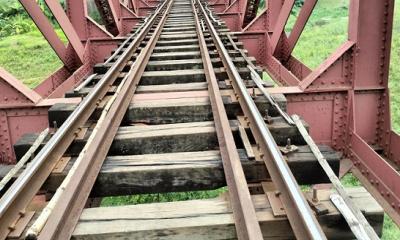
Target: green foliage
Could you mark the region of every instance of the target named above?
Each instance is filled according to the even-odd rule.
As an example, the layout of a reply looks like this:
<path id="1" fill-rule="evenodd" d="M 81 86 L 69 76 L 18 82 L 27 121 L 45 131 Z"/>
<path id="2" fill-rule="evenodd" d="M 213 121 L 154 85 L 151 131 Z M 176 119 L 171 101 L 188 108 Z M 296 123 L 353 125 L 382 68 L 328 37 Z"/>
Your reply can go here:
<path id="1" fill-rule="evenodd" d="M 341 0 L 341 4 L 336 3 L 333 7 L 325 3 L 328 1 L 319 1 L 316 6 L 294 50 L 293 55 L 303 62 L 309 67 L 313 69 L 317 67 L 320 64 L 342 44 L 347 39 L 348 9 L 347 3 Z M 292 15 L 289 19 L 285 31 L 290 32 L 296 19 L 297 18 Z"/>
<path id="2" fill-rule="evenodd" d="M 222 193 L 226 192 L 228 188 L 219 188 L 221 189 L 206 191 L 202 191 L 180 192 L 173 193 L 155 194 L 141 194 L 137 195 L 125 196 L 111 197 L 103 198 L 101 205 L 104 206 L 113 206 L 138 204 L 149 203 L 162 202 L 181 201 L 199 199 L 206 199 L 218 197 Z"/>
<path id="3" fill-rule="evenodd" d="M 2 0 L 2 4 L 0 4 L 0 37 L 4 37 L 6 36 L 28 32 L 33 30 L 34 28 L 33 24 L 26 21 L 29 18 L 25 11 L 20 4 L 16 1 L 8 1 Z"/>
<path id="4" fill-rule="evenodd" d="M 304 0 L 296 0 L 295 3 L 295 7 L 297 8 L 301 7 L 304 3 Z M 267 0 L 260 0 L 259 5 L 259 9 L 261 9 L 265 8 L 266 4 L 265 5 L 266 1 Z"/>
<path id="5" fill-rule="evenodd" d="M 304 2 L 304 0 L 296 0 L 295 2 L 295 6 L 298 7 L 299 7 L 303 6 Z"/>
<path id="6" fill-rule="evenodd" d="M 265 0 L 260 0 L 258 7 L 260 9 L 264 9 L 265 7 L 265 2 L 266 4 Z"/>
<path id="7" fill-rule="evenodd" d="M 25 10 L 20 3 L 16 0 L 0 0 L 0 37 L 4 37 L 12 35 L 21 34 L 33 31 L 36 27 Z M 55 18 L 52 14 L 43 0 L 38 1 L 40 7 L 46 16 L 54 26 L 58 28 L 58 24 Z M 65 6 L 65 1 L 61 1 L 61 5 Z"/>
<path id="8" fill-rule="evenodd" d="M 391 240 L 400 239 L 400 232 L 399 228 L 387 214 L 385 214 L 384 217 L 384 221 L 382 238 L 380 239 L 385 240 Z"/>
<path id="9" fill-rule="evenodd" d="M 0 37 L 5 37 L 7 36 L 21 34 L 33 31 L 35 29 L 35 25 L 28 19 L 22 15 L 17 15 L 14 17 L 0 17 Z"/>
<path id="10" fill-rule="evenodd" d="M 396 1 L 395 8 L 395 13 L 393 33 L 392 44 L 391 62 L 390 66 L 389 85 L 391 101 L 392 126 L 395 131 L 400 133 L 400 71 L 399 67 L 400 63 L 400 56 L 399 52 L 400 48 L 400 3 Z"/>
<path id="11" fill-rule="evenodd" d="M 87 3 L 88 13 L 91 18 L 99 24 L 104 24 L 103 19 L 102 19 L 99 11 L 94 1 L 95 0 L 87 0 Z"/>
<path id="12" fill-rule="evenodd" d="M 342 182 L 343 186 L 348 187 L 361 186 L 361 183 L 359 181 L 353 174 L 350 173 L 346 174 L 341 180 L 341 184 Z"/>
<path id="13" fill-rule="evenodd" d="M 18 35 L 1 38 L 0 45 L 0 66 L 4 68 L 21 80 L 28 86 L 32 88 L 36 87 L 41 81 L 62 66 L 62 63 L 39 31 L 35 31 Z M 66 40 L 61 31 L 58 29 L 57 33 L 65 43 Z"/>
<path id="14" fill-rule="evenodd" d="M 0 17 L 2 18 L 9 17 L 13 17 L 17 15 L 19 15 L 28 16 L 25 11 L 19 3 L 18 1 L 5 0 L 1 0 L 0 3 Z"/>

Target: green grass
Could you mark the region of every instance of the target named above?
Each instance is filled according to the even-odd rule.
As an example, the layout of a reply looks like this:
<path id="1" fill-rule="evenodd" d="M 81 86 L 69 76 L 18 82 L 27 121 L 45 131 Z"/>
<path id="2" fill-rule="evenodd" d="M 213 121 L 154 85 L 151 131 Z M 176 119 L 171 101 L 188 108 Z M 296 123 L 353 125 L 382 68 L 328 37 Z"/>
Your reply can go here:
<path id="1" fill-rule="evenodd" d="M 294 51 L 294 55 L 311 68 L 315 68 L 339 46 L 346 40 L 347 28 L 347 5 L 349 0 L 320 0 Z M 22 81 L 27 85 L 32 88 L 36 86 L 46 77 L 63 65 L 56 55 L 38 31 L 2 38 L 0 38 L 0 66 L 6 69 Z M 395 21 L 393 33 L 392 51 L 390 70 L 390 80 L 389 85 L 391 92 L 391 106 L 393 127 L 396 131 L 400 131 L 400 70 L 398 66 L 400 65 L 400 4 L 397 2 L 395 12 Z M 217 190 L 180 193 L 154 194 L 149 194 L 103 198 L 102 206 L 111 206 L 157 202 L 174 201 L 179 201 L 193 199 L 213 198 L 226 191 L 225 187 Z M 383 239 L 387 240 L 400 239 L 400 230 L 386 214 L 385 216 Z M 349 174 L 342 179 L 342 183 L 346 186 L 360 186 L 359 182 L 353 175 Z M 295 18 L 291 16 L 286 27 L 286 32 L 290 32 L 294 22 Z M 61 31 L 57 31 L 65 43 L 66 40 Z M 302 186 L 303 190 L 310 189 L 306 186 Z"/>
<path id="2" fill-rule="evenodd" d="M 318 2 L 294 50 L 293 55 L 303 62 L 309 67 L 313 69 L 317 67 L 321 63 L 343 43 L 347 38 L 347 30 L 348 20 L 347 16 L 348 12 L 348 4 L 344 1 L 337 1 L 329 8 L 327 2 L 323 0 Z M 287 22 L 286 32 L 290 32 L 296 18 L 292 17 Z"/>
<path id="3" fill-rule="evenodd" d="M 341 182 L 344 185 L 342 186 L 348 187 L 361 186 L 361 184 L 357 178 L 353 175 L 350 173 L 346 174 L 346 175 L 342 177 Z"/>
<path id="4" fill-rule="evenodd" d="M 101 203 L 102 206 L 117 206 L 121 205 L 149 203 L 162 202 L 181 201 L 199 199 L 205 199 L 214 198 L 218 197 L 221 193 L 228 191 L 226 187 L 223 188 L 220 188 L 215 190 L 203 191 L 180 192 L 159 194 L 142 194 L 126 196 L 110 197 L 104 198 Z"/>
<path id="5" fill-rule="evenodd" d="M 4 68 L 26 84 L 28 86 L 32 88 L 36 87 L 41 81 L 62 66 L 62 63 L 39 31 L 2 38 L 0 41 L 0 66 Z M 61 36 L 63 36 L 62 31 L 56 31 Z M 66 41 L 64 36 L 62 41 Z"/>
<path id="6" fill-rule="evenodd" d="M 392 44 L 391 62 L 390 67 L 389 86 L 391 98 L 391 104 L 392 126 L 396 132 L 400 132 L 400 71 L 399 67 L 400 63 L 400 3 L 396 1 L 395 6 L 395 13 L 393 33 Z"/>
<path id="7" fill-rule="evenodd" d="M 395 240 L 400 239 L 400 230 L 399 228 L 386 213 L 384 217 L 383 234 L 381 239 L 386 240 Z M 346 187 L 362 186 L 361 185 L 361 184 L 357 178 L 355 177 L 350 173 L 344 176 L 341 180 L 342 184 Z"/>

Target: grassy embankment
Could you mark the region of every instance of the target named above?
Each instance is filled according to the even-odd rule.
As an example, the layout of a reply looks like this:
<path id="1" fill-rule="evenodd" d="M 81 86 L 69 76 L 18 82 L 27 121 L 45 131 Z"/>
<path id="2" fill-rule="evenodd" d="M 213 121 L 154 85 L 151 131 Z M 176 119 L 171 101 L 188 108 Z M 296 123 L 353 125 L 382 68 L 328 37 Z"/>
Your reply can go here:
<path id="1" fill-rule="evenodd" d="M 62 63 L 39 31 L 33 31 L 28 33 L 2 38 L 0 38 L 0 67 L 4 68 L 10 72 L 19 79 L 23 81 L 26 85 L 32 88 L 36 87 L 43 79 L 62 66 Z M 65 37 L 59 29 L 57 32 L 63 39 L 65 42 Z"/>
<path id="2" fill-rule="evenodd" d="M 32 88 L 38 85 L 40 81 L 60 67 L 62 64 L 44 39 L 38 31 L 33 31 L 28 33 L 12 36 L 0 38 L 0 66 L 8 70 L 27 85 Z M 316 67 L 346 39 L 347 13 L 347 9 L 344 4 L 345 0 L 328 0 L 324 1 L 320 1 L 305 30 L 293 54 L 312 68 Z M 399 49 L 400 51 L 400 5 L 397 3 L 396 8 L 395 21 L 393 35 L 393 47 L 392 60 L 390 68 L 390 81 L 392 116 L 393 126 L 395 130 L 400 131 L 400 85 L 399 81 L 400 77 L 400 71 L 398 67 L 400 62 Z M 104 199 L 102 203 L 104 206 L 134 204 L 165 201 L 174 201 L 215 197 L 225 190 L 225 188 L 213 191 L 179 193 L 139 195 L 120 197 L 113 197 Z M 385 216 L 384 233 L 383 239 L 400 239 L 400 231 L 387 216 Z M 350 174 L 343 179 L 343 183 L 347 186 L 356 186 L 360 183 L 353 177 Z M 293 18 L 291 18 L 287 26 L 288 31 L 293 22 Z M 57 32 L 62 35 L 61 31 Z"/>

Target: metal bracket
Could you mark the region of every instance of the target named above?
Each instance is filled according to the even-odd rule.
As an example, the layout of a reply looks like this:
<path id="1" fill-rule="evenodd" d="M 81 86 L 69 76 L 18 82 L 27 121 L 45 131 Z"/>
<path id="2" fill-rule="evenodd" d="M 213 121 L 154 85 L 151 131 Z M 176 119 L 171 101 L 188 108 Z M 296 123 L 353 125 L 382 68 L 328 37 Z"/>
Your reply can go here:
<path id="1" fill-rule="evenodd" d="M 313 198 L 310 193 L 307 193 L 306 196 L 306 198 L 311 208 L 313 209 L 317 216 L 325 215 L 329 213 L 328 207 L 327 209 L 326 206 L 319 202 L 318 199 Z"/>
<path id="2" fill-rule="evenodd" d="M 10 227 L 11 231 L 8 236 L 8 238 L 13 239 L 20 239 L 26 228 L 30 222 L 30 221 L 33 217 L 35 213 L 34 211 L 30 211 L 30 212 L 21 213 L 21 217 L 16 221 L 14 225 Z"/>
<path id="3" fill-rule="evenodd" d="M 277 192 L 266 192 L 267 197 L 269 202 L 274 216 L 277 217 L 282 217 L 286 216 L 286 212 L 284 208 L 283 204 L 280 198 L 280 192 L 276 191 Z"/>

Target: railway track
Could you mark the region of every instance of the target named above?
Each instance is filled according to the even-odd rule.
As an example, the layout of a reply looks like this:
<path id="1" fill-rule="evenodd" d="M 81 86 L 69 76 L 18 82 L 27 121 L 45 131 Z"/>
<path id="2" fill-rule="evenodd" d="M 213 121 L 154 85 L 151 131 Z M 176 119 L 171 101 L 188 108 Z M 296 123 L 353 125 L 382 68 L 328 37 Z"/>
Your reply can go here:
<path id="1" fill-rule="evenodd" d="M 272 83 L 263 82 L 253 59 L 247 56 L 241 44 L 205 5 L 197 0 L 168 0 L 159 4 L 155 12 L 144 20 L 104 63 L 95 66 L 94 73 L 67 96 L 83 98 L 79 105 L 56 104 L 49 112 L 49 121 L 55 131 L 41 143 L 31 160 L 4 191 L 0 201 L 0 240 L 13 236 L 34 239 L 137 238 L 159 239 L 166 234 L 184 236 L 174 232 L 166 233 L 171 215 L 150 223 L 145 221 L 146 213 L 132 225 L 148 224 L 152 226 L 142 232 L 152 232 L 156 235 L 141 235 L 139 228 L 129 235 L 106 233 L 101 224 L 89 226 L 87 202 L 92 198 L 140 193 L 153 193 L 211 189 L 228 185 L 227 201 L 233 214 L 236 237 L 240 239 L 263 239 L 266 235 L 265 215 L 260 214 L 260 205 L 269 203 L 273 218 L 287 217 L 289 224 L 282 232 L 298 239 L 327 239 L 325 223 L 320 217 L 329 212 L 330 216 L 339 216 L 328 203 L 323 203 L 302 192 L 299 185 L 327 182 L 327 178 L 290 117 L 285 112 L 285 97 L 278 94 L 270 96 L 266 88 L 273 87 Z M 339 155 L 323 145 L 322 150 L 334 172 L 338 173 Z M 46 206 L 33 208 L 32 199 L 44 189 L 50 194 Z M 32 138 L 27 137 L 15 146 L 16 154 L 23 155 L 31 145 Z M 194 211 L 183 216 L 180 221 L 200 214 L 194 205 L 183 203 L 183 208 Z M 221 234 L 229 238 L 232 230 L 225 229 L 229 234 L 222 233 L 224 228 L 219 226 L 215 232 L 201 233 L 203 237 Z M 159 206 L 160 214 L 165 214 L 172 205 Z M 351 236 L 349 232 L 335 233 L 327 231 L 330 235 Z M 128 217 L 121 213 L 121 220 Z"/>

